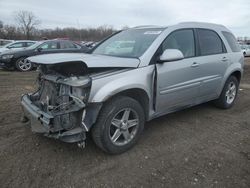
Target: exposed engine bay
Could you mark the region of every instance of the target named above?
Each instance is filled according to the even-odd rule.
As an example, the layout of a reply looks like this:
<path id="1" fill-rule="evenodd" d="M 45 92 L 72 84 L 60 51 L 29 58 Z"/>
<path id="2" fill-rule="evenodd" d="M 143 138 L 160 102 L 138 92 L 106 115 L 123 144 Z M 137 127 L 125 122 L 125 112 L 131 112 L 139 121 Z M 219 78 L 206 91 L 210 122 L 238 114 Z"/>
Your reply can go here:
<path id="1" fill-rule="evenodd" d="M 105 64 L 102 63 L 103 59 L 103 56 L 94 56 L 87 54 L 51 54 L 47 55 L 34 56 L 27 59 L 37 66 L 39 74 L 37 80 L 38 88 L 36 92 L 23 95 L 21 101 L 24 113 L 23 123 L 30 121 L 32 132 L 44 134 L 46 136 L 62 140 L 62 141 L 72 143 L 77 142 L 80 147 L 83 147 L 86 134 L 96 121 L 99 112 L 102 106 L 102 102 L 87 103 L 89 98 L 93 81 L 115 74 L 137 67 L 139 63 L 139 59 L 126 59 L 127 64 L 119 63 L 122 58 L 106 57 L 105 60 Z M 87 61 L 79 60 L 76 59 L 84 59 Z"/>
<path id="2" fill-rule="evenodd" d="M 91 86 L 91 74 L 105 71 L 105 68 L 100 69 L 96 68 L 89 70 L 84 63 L 67 62 L 59 65 L 41 65 L 38 67 L 39 75 L 37 79 L 38 87 L 37 91 L 31 94 L 24 95 L 22 99 L 22 103 L 24 111 L 24 116 L 26 120 L 30 119 L 32 131 L 38 133 L 42 133 L 47 136 L 61 139 L 62 141 L 69 142 L 80 142 L 85 140 L 85 132 L 87 132 L 88 128 L 84 123 L 93 123 L 93 116 L 85 120 L 86 112 L 86 108 Z M 35 117 L 29 117 L 29 113 L 35 114 Z M 94 108 L 90 106 L 88 112 L 94 114 L 90 111 Z M 101 106 L 95 107 L 98 111 Z"/>

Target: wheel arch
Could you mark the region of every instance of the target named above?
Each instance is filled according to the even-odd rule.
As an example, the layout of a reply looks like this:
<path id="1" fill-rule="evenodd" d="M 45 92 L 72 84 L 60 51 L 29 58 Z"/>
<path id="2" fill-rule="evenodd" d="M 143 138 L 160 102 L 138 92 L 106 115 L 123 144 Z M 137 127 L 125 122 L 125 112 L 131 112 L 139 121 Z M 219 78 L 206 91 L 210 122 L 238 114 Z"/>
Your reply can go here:
<path id="1" fill-rule="evenodd" d="M 242 75 L 242 69 L 240 68 L 234 68 L 236 69 L 232 69 L 226 73 L 223 80 L 220 88 L 219 95 L 220 95 L 223 89 L 226 82 L 230 76 L 235 76 L 237 79 L 239 83 L 240 83 L 240 82 Z"/>
<path id="2" fill-rule="evenodd" d="M 105 103 L 106 103 L 115 98 L 121 96 L 125 96 L 130 97 L 135 100 L 139 102 L 139 103 L 142 107 L 145 115 L 145 120 L 147 121 L 149 118 L 149 102 L 150 100 L 148 95 L 146 91 L 140 88 L 131 88 L 112 94 L 114 95 L 111 95 L 102 102 L 100 103 L 91 103 L 86 109 L 86 115 L 83 121 L 86 127 L 86 131 L 89 131 L 96 122 L 97 119 L 102 109 L 105 105 Z"/>
<path id="3" fill-rule="evenodd" d="M 140 88 L 129 88 L 131 89 L 127 89 L 114 94 L 105 100 L 105 102 L 106 102 L 113 99 L 114 97 L 125 96 L 132 98 L 137 101 L 139 102 L 142 107 L 143 108 L 146 120 L 148 120 L 149 114 L 149 100 L 150 100 L 148 95 L 146 91 Z"/>
<path id="4" fill-rule="evenodd" d="M 228 79 L 230 76 L 235 76 L 240 84 L 242 74 L 241 71 L 237 70 L 233 72 L 229 75 Z"/>

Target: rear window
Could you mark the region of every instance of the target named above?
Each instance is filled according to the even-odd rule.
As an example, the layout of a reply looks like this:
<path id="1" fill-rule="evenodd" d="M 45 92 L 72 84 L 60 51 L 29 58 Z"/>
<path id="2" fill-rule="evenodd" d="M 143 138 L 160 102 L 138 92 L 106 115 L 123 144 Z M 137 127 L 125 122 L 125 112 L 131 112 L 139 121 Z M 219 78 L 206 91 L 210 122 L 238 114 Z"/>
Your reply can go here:
<path id="1" fill-rule="evenodd" d="M 197 29 L 198 33 L 199 42 L 200 48 L 200 55 L 206 55 L 219 54 L 224 52 L 224 47 L 221 39 L 216 32 L 212 31 L 213 30 L 201 29 Z"/>
<path id="2" fill-rule="evenodd" d="M 223 31 L 222 33 L 223 35 L 226 39 L 230 47 L 233 52 L 240 52 L 241 50 L 239 44 L 238 44 L 236 39 L 233 34 L 229 32 Z"/>

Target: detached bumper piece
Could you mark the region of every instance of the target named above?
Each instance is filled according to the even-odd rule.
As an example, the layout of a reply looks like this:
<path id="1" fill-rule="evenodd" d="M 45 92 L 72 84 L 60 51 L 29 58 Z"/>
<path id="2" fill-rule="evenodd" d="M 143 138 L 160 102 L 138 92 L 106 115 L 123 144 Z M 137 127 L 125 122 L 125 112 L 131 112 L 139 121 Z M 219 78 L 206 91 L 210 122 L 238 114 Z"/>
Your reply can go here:
<path id="1" fill-rule="evenodd" d="M 61 110 L 56 110 L 49 112 L 45 112 L 41 110 L 38 106 L 34 104 L 31 99 L 31 95 L 27 94 L 22 96 L 21 102 L 24 114 L 25 117 L 30 120 L 29 122 L 33 133 L 40 133 L 46 136 L 61 140 L 68 143 L 83 142 L 86 138 L 86 134 L 84 129 L 81 125 L 83 111 L 85 107 L 84 103 L 76 98 L 73 99 L 73 104 L 71 104 L 70 108 L 65 110 L 59 111 Z"/>

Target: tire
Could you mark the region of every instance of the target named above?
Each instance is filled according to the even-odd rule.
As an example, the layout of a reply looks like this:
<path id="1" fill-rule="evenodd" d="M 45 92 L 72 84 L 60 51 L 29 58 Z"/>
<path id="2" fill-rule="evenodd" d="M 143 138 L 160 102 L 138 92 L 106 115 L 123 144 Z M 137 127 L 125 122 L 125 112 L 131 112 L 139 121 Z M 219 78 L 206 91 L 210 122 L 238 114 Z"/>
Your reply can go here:
<path id="1" fill-rule="evenodd" d="M 246 57 L 246 52 L 243 52 L 244 57 Z"/>
<path id="2" fill-rule="evenodd" d="M 33 64 L 29 61 L 25 58 L 27 57 L 22 57 L 18 59 L 15 63 L 15 65 L 16 69 L 22 72 L 26 72 L 32 70 L 33 68 Z"/>
<path id="3" fill-rule="evenodd" d="M 144 128 L 145 119 L 145 115 L 143 110 L 140 104 L 135 100 L 129 97 L 124 96 L 120 96 L 108 101 L 104 106 L 100 112 L 96 123 L 92 129 L 91 134 L 92 132 L 92 138 L 97 146 L 107 153 L 114 154 L 119 154 L 124 152 L 128 150 L 135 145 L 139 138 Z"/>
<path id="4" fill-rule="evenodd" d="M 226 109 L 230 108 L 234 105 L 236 97 L 237 97 L 238 92 L 239 82 L 235 76 L 230 76 L 227 80 L 221 93 L 220 97 L 216 100 L 214 102 L 215 106 L 217 106 L 219 108 Z"/>

